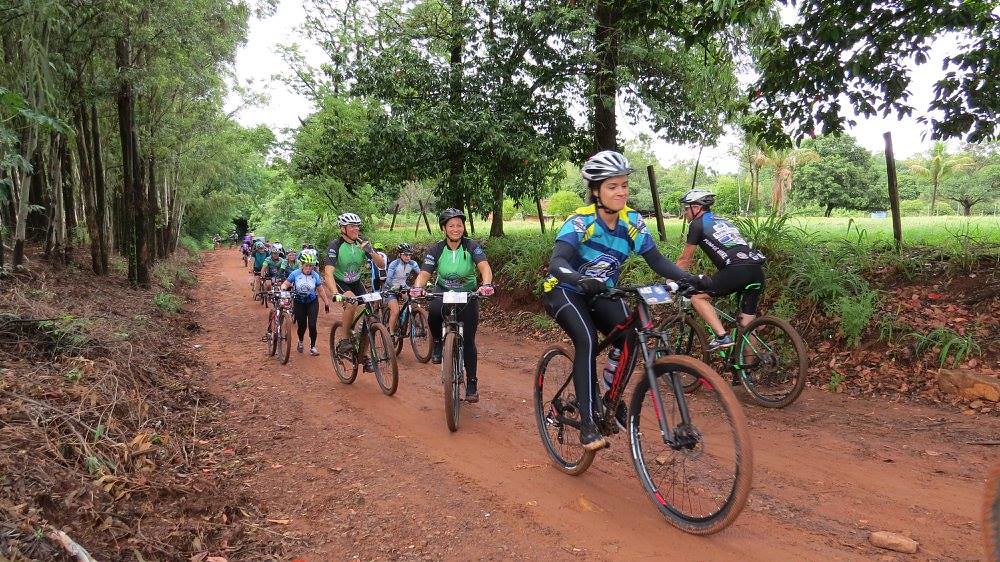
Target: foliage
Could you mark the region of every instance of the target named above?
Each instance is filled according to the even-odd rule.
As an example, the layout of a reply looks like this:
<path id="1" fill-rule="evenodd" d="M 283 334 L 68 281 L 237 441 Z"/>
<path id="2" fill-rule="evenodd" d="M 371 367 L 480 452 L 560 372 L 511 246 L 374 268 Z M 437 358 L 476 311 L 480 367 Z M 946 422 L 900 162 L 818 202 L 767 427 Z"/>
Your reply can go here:
<path id="1" fill-rule="evenodd" d="M 961 335 L 946 327 L 939 327 L 926 334 L 915 332 L 908 334 L 909 338 L 913 340 L 916 353 L 921 354 L 930 349 L 938 349 L 938 362 L 940 367 L 944 366 L 949 356 L 952 356 L 952 366 L 956 365 L 968 357 L 974 355 L 981 355 L 983 348 L 972 338 L 971 334 Z"/>
<path id="2" fill-rule="evenodd" d="M 548 213 L 554 215 L 557 219 L 561 220 L 572 214 L 574 210 L 584 205 L 583 199 L 576 193 L 569 191 L 558 191 L 549 197 Z"/>
<path id="3" fill-rule="evenodd" d="M 154 296 L 153 303 L 162 311 L 168 313 L 176 313 L 180 311 L 183 301 L 180 297 L 169 292 L 161 291 Z"/>
<path id="4" fill-rule="evenodd" d="M 826 206 L 825 216 L 829 216 L 834 208 L 866 210 L 885 209 L 887 204 L 887 197 L 876 184 L 877 175 L 870 153 L 858 144 L 851 136 L 844 134 L 834 134 L 820 137 L 806 141 L 803 146 L 810 148 L 818 155 L 817 159 L 802 166 L 797 177 L 796 197 L 805 200 L 814 201 Z"/>
<path id="5" fill-rule="evenodd" d="M 858 294 L 841 296 L 828 309 L 839 318 L 840 331 L 844 334 L 847 345 L 851 347 L 858 347 L 863 334 L 876 310 L 878 293 L 868 290 Z"/>
<path id="6" fill-rule="evenodd" d="M 939 113 L 930 123 L 934 138 L 967 137 L 974 142 L 994 137 L 997 132 L 997 82 L 1000 78 L 1000 61 L 993 54 L 1000 50 L 1000 21 L 993 2 L 936 0 L 905 4 L 904 10 L 898 2 L 880 1 L 866 4 L 864 9 L 834 0 L 807 0 L 796 3 L 797 17 L 775 33 L 773 47 L 761 53 L 760 76 L 752 91 L 751 107 L 761 114 L 774 115 L 779 122 L 794 126 L 796 137 L 817 133 L 826 134 L 839 131 L 851 123 L 844 115 L 845 104 L 862 117 L 895 114 L 899 117 L 913 114 L 914 109 L 909 102 L 911 75 L 929 60 L 931 39 L 942 36 L 954 38 L 955 54 L 946 57 L 934 89 L 934 98 L 926 109 Z M 781 134 L 765 121 L 752 126 L 756 131 Z"/>
<path id="7" fill-rule="evenodd" d="M 929 179 L 933 187 L 931 198 L 931 215 L 936 214 L 936 206 L 938 190 L 941 182 L 952 175 L 969 167 L 972 163 L 972 159 L 965 155 L 948 155 L 945 143 L 939 141 L 934 143 L 927 157 L 909 165 L 911 173 Z"/>

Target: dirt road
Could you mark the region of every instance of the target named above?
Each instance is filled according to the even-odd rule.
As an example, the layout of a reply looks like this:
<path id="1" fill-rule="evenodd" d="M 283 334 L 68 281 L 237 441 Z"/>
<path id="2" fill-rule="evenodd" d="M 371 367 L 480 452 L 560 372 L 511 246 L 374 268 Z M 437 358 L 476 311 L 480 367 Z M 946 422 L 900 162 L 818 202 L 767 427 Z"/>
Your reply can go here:
<path id="1" fill-rule="evenodd" d="M 235 251 L 207 253 L 197 292 L 197 319 L 204 330 L 197 340 L 209 366 L 213 390 L 229 399 L 233 430 L 244 444 L 235 454 L 261 466 L 246 488 L 266 500 L 276 532 L 290 531 L 300 536 L 300 555 L 307 559 L 573 559 L 781 560 L 928 559 L 981 559 L 979 512 L 984 477 L 997 454 L 992 447 L 967 443 L 1000 437 L 1000 423 L 993 417 L 974 418 L 925 407 L 855 399 L 810 388 L 789 408 L 775 412 L 747 404 L 756 464 L 750 503 L 733 526 L 714 537 L 694 537 L 668 526 L 645 496 L 630 464 L 626 439 L 620 435 L 583 476 L 570 478 L 550 466 L 535 428 L 531 399 L 531 372 L 539 352 L 549 342 L 525 341 L 516 334 L 480 333 L 480 403 L 464 408 L 461 430 L 451 434 L 445 426 L 437 366 L 417 363 L 407 346 L 401 355 L 399 392 L 393 397 L 383 396 L 369 373 L 350 386 L 337 382 L 323 343 L 340 308 L 320 317 L 320 358 L 295 353 L 286 367 L 264 356 L 260 336 L 267 313 L 251 301 L 246 274 Z M 869 545 L 868 532 L 879 530 L 902 532 L 920 543 L 918 555 L 901 555 Z"/>

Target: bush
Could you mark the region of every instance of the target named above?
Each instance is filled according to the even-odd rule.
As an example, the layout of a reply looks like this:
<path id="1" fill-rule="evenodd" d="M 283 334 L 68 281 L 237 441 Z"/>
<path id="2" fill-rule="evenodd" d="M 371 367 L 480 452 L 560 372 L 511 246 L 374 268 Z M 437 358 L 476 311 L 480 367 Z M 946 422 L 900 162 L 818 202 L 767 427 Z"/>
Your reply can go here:
<path id="1" fill-rule="evenodd" d="M 166 292 L 159 292 L 154 298 L 154 304 L 162 311 L 168 313 L 176 313 L 180 311 L 182 303 L 182 299 L 176 295 Z"/>
<path id="2" fill-rule="evenodd" d="M 576 209 L 583 206 L 584 202 L 582 198 L 574 192 L 568 191 L 558 191 L 549 198 L 548 213 L 556 216 L 557 218 L 564 219 L 571 214 Z"/>
<path id="3" fill-rule="evenodd" d="M 844 334 L 848 346 L 857 347 L 860 342 L 861 336 L 868 325 L 875 311 L 878 294 L 874 291 L 866 291 L 858 295 L 842 296 L 835 301 L 831 311 L 838 315 L 841 332 Z"/>
<path id="4" fill-rule="evenodd" d="M 187 235 L 182 235 L 178 241 L 178 245 L 191 252 L 197 252 L 211 248 L 212 244 L 210 240 L 200 240 Z"/>

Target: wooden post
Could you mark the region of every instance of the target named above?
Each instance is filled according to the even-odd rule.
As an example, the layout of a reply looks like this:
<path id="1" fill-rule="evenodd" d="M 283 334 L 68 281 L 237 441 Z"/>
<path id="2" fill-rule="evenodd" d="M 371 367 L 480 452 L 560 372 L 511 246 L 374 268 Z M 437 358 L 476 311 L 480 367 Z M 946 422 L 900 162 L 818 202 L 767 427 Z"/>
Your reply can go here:
<path id="1" fill-rule="evenodd" d="M 649 164 L 647 167 L 647 173 L 653 200 L 654 210 L 656 217 L 659 237 L 662 242 L 666 240 L 665 226 L 661 208 L 661 205 L 657 187 L 654 166 Z"/>
<path id="2" fill-rule="evenodd" d="M 545 234 L 546 230 L 545 228 L 543 212 L 540 200 L 538 197 L 535 198 L 538 218 L 542 233 Z"/>
<path id="3" fill-rule="evenodd" d="M 424 220 L 427 231 L 430 236 L 431 230 L 429 225 L 429 221 L 427 217 L 424 205 L 422 200 L 418 200 L 420 206 L 421 214 Z M 417 228 L 415 232 L 419 230 L 419 217 L 417 223 Z"/>
<path id="4" fill-rule="evenodd" d="M 885 142 L 885 154 L 887 170 L 888 190 L 892 217 L 893 231 L 897 252 L 901 250 L 901 242 L 902 238 L 898 188 L 891 134 L 889 131 L 883 134 Z"/>
<path id="5" fill-rule="evenodd" d="M 397 202 L 394 207 L 390 227 L 390 232 L 393 230 L 395 221 L 400 207 L 399 203 Z"/>

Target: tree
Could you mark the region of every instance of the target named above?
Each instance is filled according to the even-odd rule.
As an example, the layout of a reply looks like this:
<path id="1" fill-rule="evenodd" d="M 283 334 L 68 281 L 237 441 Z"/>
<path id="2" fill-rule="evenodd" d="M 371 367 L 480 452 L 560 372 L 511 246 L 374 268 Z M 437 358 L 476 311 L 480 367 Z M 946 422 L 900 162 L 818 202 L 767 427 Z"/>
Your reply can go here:
<path id="1" fill-rule="evenodd" d="M 797 149 L 789 148 L 776 148 L 764 146 L 760 154 L 763 158 L 762 167 L 769 167 L 773 169 L 772 193 L 771 201 L 773 213 L 783 214 L 786 202 L 791 190 L 796 169 L 801 165 L 814 161 L 818 158 L 816 152 L 808 148 Z"/>
<path id="2" fill-rule="evenodd" d="M 795 137 L 840 131 L 850 122 L 842 114 L 845 101 L 859 116 L 870 117 L 876 114 L 910 116 L 915 108 L 909 103 L 911 77 L 915 68 L 927 63 L 931 40 L 944 36 L 951 37 L 957 54 L 946 57 L 927 110 L 940 114 L 929 122 L 933 139 L 965 137 L 974 142 L 996 137 L 1000 114 L 1000 59 L 994 55 L 1000 50 L 1000 16 L 995 11 L 996 2 L 936 0 L 877 1 L 860 5 L 832 0 L 805 0 L 795 3 L 798 13 L 795 23 L 779 28 L 770 47 L 761 54 L 759 79 L 751 91 L 750 107 L 759 114 L 772 115 L 795 130 Z M 783 134 L 761 120 L 751 126 L 754 131 Z"/>
<path id="3" fill-rule="evenodd" d="M 1000 164 L 990 164 L 973 173 L 952 175 L 942 183 L 942 193 L 944 197 L 957 203 L 962 207 L 964 216 L 970 216 L 973 205 L 1000 198 Z"/>
<path id="4" fill-rule="evenodd" d="M 878 177 L 870 152 L 858 145 L 853 137 L 845 134 L 833 134 L 806 141 L 804 147 L 813 150 L 816 157 L 813 161 L 804 164 L 798 171 L 795 198 L 813 201 L 826 207 L 825 216 L 829 216 L 834 208 L 865 210 L 884 208 L 888 199 L 876 183 Z"/>
<path id="5" fill-rule="evenodd" d="M 947 148 L 944 142 L 937 141 L 929 151 L 929 155 L 920 162 L 912 164 L 909 168 L 912 174 L 928 178 L 932 185 L 931 204 L 931 214 L 935 215 L 938 190 L 941 182 L 953 174 L 963 170 L 972 165 L 972 161 L 967 155 L 947 155 Z"/>

